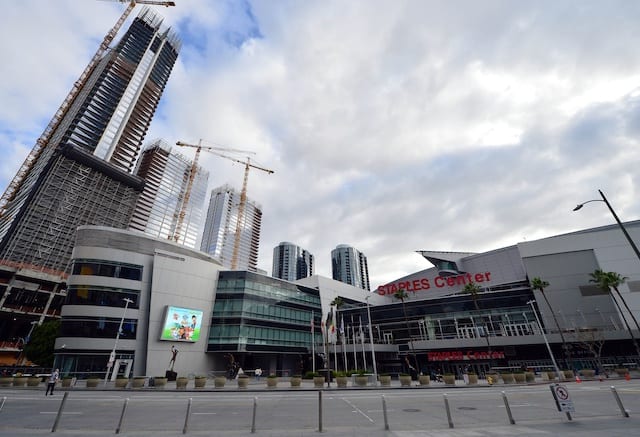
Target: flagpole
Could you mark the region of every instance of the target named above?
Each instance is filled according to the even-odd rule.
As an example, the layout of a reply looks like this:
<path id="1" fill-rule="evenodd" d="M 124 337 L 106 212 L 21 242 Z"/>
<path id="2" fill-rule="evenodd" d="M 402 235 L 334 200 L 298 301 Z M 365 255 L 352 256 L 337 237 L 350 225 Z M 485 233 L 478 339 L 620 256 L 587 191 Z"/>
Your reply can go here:
<path id="1" fill-rule="evenodd" d="M 315 340 L 314 319 L 314 313 L 312 310 L 311 321 L 311 333 L 312 353 L 312 371 L 314 374 L 316 370 L 315 361 Z"/>
<path id="2" fill-rule="evenodd" d="M 360 323 L 359 328 L 360 339 L 362 348 L 362 352 L 364 367 L 365 371 L 367 369 L 367 365 L 365 349 L 364 344 L 364 334 L 362 329 L 361 316 L 359 322 Z"/>
<path id="3" fill-rule="evenodd" d="M 332 311 L 333 315 L 332 317 L 333 321 L 333 325 L 332 340 L 334 351 L 334 364 L 336 368 L 335 370 L 337 371 L 338 364 L 337 355 L 337 329 L 336 331 L 335 326 L 337 323 L 337 311 L 338 310 L 334 311 L 332 306 Z"/>
<path id="4" fill-rule="evenodd" d="M 341 338 L 341 343 L 343 354 L 344 366 L 344 370 L 346 373 L 347 369 L 347 364 L 346 345 L 345 338 L 344 319 L 342 315 L 341 320 L 341 326 L 340 333 L 342 337 Z"/>
<path id="5" fill-rule="evenodd" d="M 352 332 L 353 347 L 354 363 L 354 370 L 358 370 L 357 358 L 356 347 L 355 332 L 355 328 L 353 325 L 353 319 L 351 328 Z"/>

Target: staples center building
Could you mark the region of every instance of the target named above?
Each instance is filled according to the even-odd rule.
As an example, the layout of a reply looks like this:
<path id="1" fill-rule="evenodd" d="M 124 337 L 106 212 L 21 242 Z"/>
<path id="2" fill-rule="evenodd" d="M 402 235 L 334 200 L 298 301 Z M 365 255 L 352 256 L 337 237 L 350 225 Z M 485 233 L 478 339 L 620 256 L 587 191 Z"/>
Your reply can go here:
<path id="1" fill-rule="evenodd" d="M 104 375 L 108 364 L 111 379 L 121 374 L 159 376 L 172 369 L 184 375 L 227 371 L 230 355 L 245 370 L 261 367 L 267 374 L 290 375 L 328 366 L 335 369 L 373 369 L 374 358 L 378 372 L 458 372 L 468 365 L 480 374 L 491 368 L 531 367 L 541 370 L 553 367 L 541 327 L 561 368 L 589 368 L 637 364 L 639 357 L 632 337 L 640 339 L 635 319 L 640 318 L 640 262 L 618 226 L 604 226 L 523 243 L 483 253 L 419 252 L 435 266 L 381 286 L 373 293 L 316 275 L 293 283 L 245 271 L 227 271 L 207 254 L 131 231 L 87 226 L 78 229 L 71 274 L 68 279 L 60 333 L 56 341 L 56 365 L 64 374 Z M 618 273 L 627 279 L 617 288 L 622 298 L 589 282 L 596 269 Z M 320 329 L 338 296 L 341 303 L 333 317 L 331 342 L 326 346 Z M 624 224 L 634 241 L 640 241 L 640 220 Z M 548 282 L 543 294 L 529 285 L 534 277 Z M 463 291 L 470 283 L 478 288 L 474 296 Z M 402 289 L 408 296 L 402 301 L 393 296 Z M 171 345 L 180 351 L 172 361 Z"/>

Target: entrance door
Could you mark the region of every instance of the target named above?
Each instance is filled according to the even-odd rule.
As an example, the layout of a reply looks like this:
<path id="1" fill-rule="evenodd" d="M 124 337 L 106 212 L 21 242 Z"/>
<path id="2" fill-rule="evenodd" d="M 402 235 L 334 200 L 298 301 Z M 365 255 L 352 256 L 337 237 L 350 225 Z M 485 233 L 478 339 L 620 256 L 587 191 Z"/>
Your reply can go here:
<path id="1" fill-rule="evenodd" d="M 114 382 L 118 375 L 122 374 L 126 377 L 128 377 L 131 371 L 133 360 L 131 359 L 116 359 L 114 363 L 114 370 L 111 375 L 110 380 Z"/>

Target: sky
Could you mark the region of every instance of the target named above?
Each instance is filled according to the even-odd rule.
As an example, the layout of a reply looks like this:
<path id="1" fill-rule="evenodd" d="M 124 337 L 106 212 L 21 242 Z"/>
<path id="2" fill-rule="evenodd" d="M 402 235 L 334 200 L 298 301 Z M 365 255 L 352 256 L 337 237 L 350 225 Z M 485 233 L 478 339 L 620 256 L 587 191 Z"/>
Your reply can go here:
<path id="1" fill-rule="evenodd" d="M 275 172 L 250 171 L 247 197 L 263 207 L 259 268 L 271 273 L 273 247 L 287 240 L 315 254 L 317 274 L 331 277 L 331 250 L 340 244 L 349 244 L 367 255 L 372 288 L 432 266 L 416 250 L 479 252 L 614 222 L 604 203 L 592 203 L 573 213 L 575 204 L 598 198 L 601 189 L 624 222 L 640 218 L 638 199 L 640 184 L 640 59 L 637 48 L 640 37 L 640 2 L 627 1 L 321 0 L 176 0 L 176 7 L 152 7 L 182 40 L 182 48 L 145 141 L 159 138 L 196 144 L 200 139 L 225 147 L 255 151 L 251 161 Z M 107 33 L 127 5 L 107 0 L 20 0 L 0 4 L 0 187 L 3 191 Z M 244 167 L 203 151 L 199 163 L 210 172 L 210 189 L 227 183 L 241 189 Z M 193 158 L 193 148 L 176 150 Z M 138 4 L 128 21 L 143 8 Z"/>

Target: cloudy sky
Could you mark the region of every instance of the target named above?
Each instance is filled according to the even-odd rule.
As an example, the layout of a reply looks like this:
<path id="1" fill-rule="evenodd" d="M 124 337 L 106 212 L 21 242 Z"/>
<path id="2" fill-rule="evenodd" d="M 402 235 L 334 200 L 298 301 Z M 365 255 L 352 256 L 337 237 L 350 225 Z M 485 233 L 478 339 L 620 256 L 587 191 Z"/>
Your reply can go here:
<path id="1" fill-rule="evenodd" d="M 272 248 L 282 240 L 296 243 L 316 255 L 316 273 L 331 277 L 330 251 L 338 244 L 350 244 L 368 256 L 372 288 L 430 266 L 415 250 L 483 251 L 589 227 L 613 223 L 604 203 L 592 203 L 579 212 L 571 212 L 576 203 L 596 198 L 601 188 L 623 220 L 640 219 L 639 190 L 640 78 L 640 1 L 598 1 L 260 0 L 176 0 L 176 8 L 153 7 L 184 41 L 181 51 L 147 138 L 196 143 L 200 138 L 232 148 L 254 150 L 256 163 L 275 170 L 274 175 L 251 171 L 247 194 L 264 208 L 259 267 L 271 272 Z M 4 188 L 125 6 L 114 1 L 82 0 L 20 0 L 0 4 L 0 190 Z M 242 184 L 243 167 L 204 152 L 200 163 L 210 171 L 210 186 Z"/>

